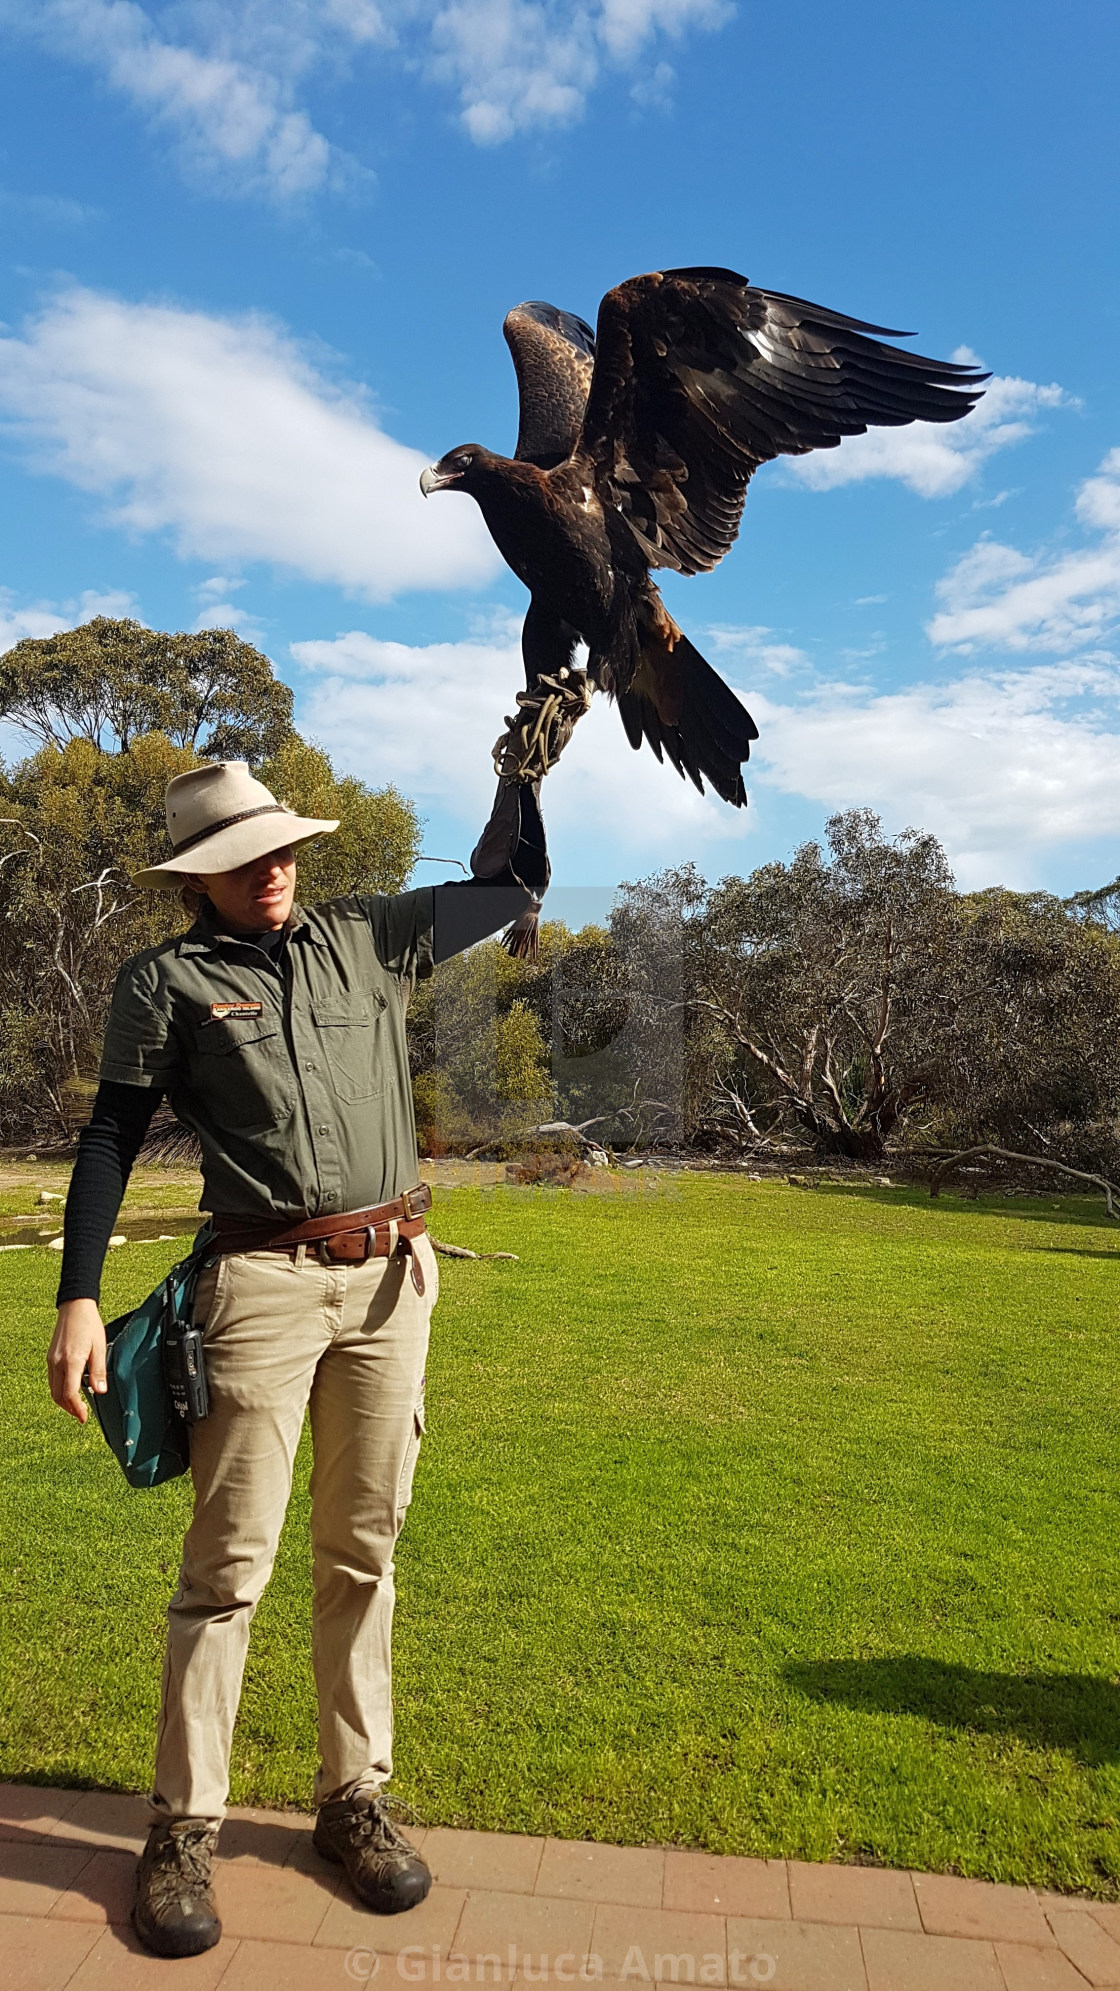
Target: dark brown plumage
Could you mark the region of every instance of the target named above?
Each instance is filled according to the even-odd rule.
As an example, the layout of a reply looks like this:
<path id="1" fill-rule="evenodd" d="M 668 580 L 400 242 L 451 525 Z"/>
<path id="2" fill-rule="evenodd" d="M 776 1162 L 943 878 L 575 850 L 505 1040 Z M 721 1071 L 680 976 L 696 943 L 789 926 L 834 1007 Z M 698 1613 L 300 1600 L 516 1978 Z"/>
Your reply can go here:
<path id="1" fill-rule="evenodd" d="M 473 443 L 452 451 L 420 479 L 423 490 L 457 487 L 474 495 L 500 552 L 531 592 L 522 641 L 528 683 L 569 663 L 580 640 L 588 645 L 588 674 L 617 701 L 627 735 L 635 749 L 645 740 L 703 792 L 704 777 L 735 807 L 746 802 L 741 770 L 758 730 L 736 696 L 693 647 L 667 612 L 649 571 L 664 566 L 689 575 L 714 568 L 737 537 L 748 481 L 758 465 L 781 454 L 802 454 L 874 427 L 957 420 L 974 406 L 987 376 L 972 367 L 936 361 L 879 342 L 900 335 L 789 296 L 759 290 L 730 270 L 699 268 L 650 273 L 624 282 L 603 298 L 595 334 L 582 320 L 547 304 L 528 302 L 510 311 L 504 326 L 519 384 L 520 422 L 516 456 L 506 460 Z"/>

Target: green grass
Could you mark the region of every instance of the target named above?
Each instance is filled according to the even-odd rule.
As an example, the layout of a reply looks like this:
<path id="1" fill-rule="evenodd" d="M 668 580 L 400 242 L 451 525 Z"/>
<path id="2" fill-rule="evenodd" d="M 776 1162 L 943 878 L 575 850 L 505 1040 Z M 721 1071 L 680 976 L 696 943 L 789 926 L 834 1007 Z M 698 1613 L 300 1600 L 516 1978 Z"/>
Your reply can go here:
<path id="1" fill-rule="evenodd" d="M 202 1178 L 186 1172 L 169 1182 L 165 1171 L 135 1171 L 126 1191 L 122 1207 L 126 1212 L 133 1209 L 168 1210 L 196 1210 Z M 43 1206 L 39 1200 L 39 1191 L 46 1191 L 57 1197 L 66 1193 L 70 1172 L 70 1163 L 38 1169 L 33 1180 L 0 1189 L 0 1215 L 26 1215 L 61 1216 L 62 1205 L 59 1200 Z"/>
<path id="2" fill-rule="evenodd" d="M 397 1784 L 429 1821 L 633 1842 L 670 1841 L 738 1853 L 866 1860 L 1120 1894 L 1120 1642 L 1117 1286 L 1120 1234 L 1089 1201 L 930 1202 L 918 1191 L 787 1187 L 689 1176 L 610 1197 L 468 1189 L 438 1195 L 436 1234 L 480 1248 L 519 1251 L 518 1265 L 445 1261 L 429 1374 L 430 1427 L 399 1559 Z M 52 1411 L 41 1378 L 57 1259 L 41 1252 L 0 1258 L 4 1359 L 2 1773 L 142 1788 L 149 1771 L 163 1625 L 188 1500 L 182 1482 L 151 1494 L 129 1492 L 99 1438 Z M 308 1803 L 314 1759 L 305 1446 L 274 1580 L 257 1617 L 234 1753 L 237 1800 Z M 140 1298 L 182 1246 L 122 1250 L 110 1264 L 109 1308 Z"/>

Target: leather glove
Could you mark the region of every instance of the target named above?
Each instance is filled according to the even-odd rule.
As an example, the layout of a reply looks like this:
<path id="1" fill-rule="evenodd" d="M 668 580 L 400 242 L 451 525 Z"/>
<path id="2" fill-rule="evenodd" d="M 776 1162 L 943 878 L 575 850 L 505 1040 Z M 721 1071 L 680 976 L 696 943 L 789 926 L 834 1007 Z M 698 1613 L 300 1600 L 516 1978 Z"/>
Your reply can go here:
<path id="1" fill-rule="evenodd" d="M 539 903 L 547 889 L 551 874 L 540 802 L 540 781 L 518 782 L 503 779 L 499 781 L 492 813 L 471 855 L 470 868 L 475 878 L 497 884 L 521 884 Z"/>

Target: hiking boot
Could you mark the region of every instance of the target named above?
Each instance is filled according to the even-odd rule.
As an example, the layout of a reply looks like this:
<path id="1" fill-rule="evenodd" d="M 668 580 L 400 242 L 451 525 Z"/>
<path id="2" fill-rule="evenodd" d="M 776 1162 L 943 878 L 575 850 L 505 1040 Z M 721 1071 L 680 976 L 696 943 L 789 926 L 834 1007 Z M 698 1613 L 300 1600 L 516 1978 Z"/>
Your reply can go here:
<path id="1" fill-rule="evenodd" d="M 403 1912 L 421 1903 L 431 1887 L 431 1872 L 390 1816 L 389 1801 L 379 1792 L 361 1791 L 352 1796 L 329 1801 L 320 1808 L 313 1835 L 313 1845 L 323 1858 L 341 1864 L 355 1893 L 364 1904 L 382 1915 Z"/>
<path id="2" fill-rule="evenodd" d="M 137 1894 L 132 1916 L 136 1934 L 147 1949 L 162 1957 L 179 1958 L 197 1955 L 217 1944 L 222 1934 L 211 1886 L 212 1860 L 219 1828 L 205 1819 L 180 1818 L 158 1823 L 151 1828 L 137 1868 Z"/>

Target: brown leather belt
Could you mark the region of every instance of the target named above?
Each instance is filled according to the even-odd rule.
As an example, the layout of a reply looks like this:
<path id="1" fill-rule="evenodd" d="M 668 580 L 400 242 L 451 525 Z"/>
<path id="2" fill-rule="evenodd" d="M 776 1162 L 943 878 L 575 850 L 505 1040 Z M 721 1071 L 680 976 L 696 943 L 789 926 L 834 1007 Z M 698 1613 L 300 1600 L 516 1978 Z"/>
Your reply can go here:
<path id="1" fill-rule="evenodd" d="M 234 1214 L 216 1213 L 212 1219 L 217 1251 L 222 1255 L 261 1250 L 282 1251 L 294 1259 L 301 1247 L 313 1246 L 321 1263 L 364 1263 L 370 1256 L 388 1258 L 398 1254 L 409 1256 L 411 1279 L 418 1296 L 425 1292 L 424 1271 L 411 1242 L 426 1231 L 424 1215 L 433 1205 L 430 1186 L 422 1183 L 388 1203 L 314 1219 L 278 1229 L 267 1219 L 257 1220 Z"/>

